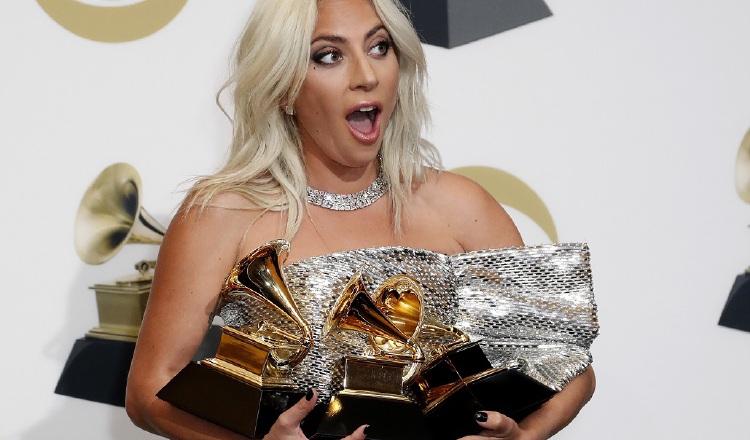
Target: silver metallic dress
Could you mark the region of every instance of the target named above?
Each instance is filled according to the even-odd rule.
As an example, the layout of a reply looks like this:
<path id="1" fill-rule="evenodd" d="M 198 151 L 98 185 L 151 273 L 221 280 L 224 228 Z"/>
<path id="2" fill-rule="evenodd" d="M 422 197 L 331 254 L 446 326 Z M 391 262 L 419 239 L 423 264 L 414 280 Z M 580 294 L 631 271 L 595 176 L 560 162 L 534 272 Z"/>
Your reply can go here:
<path id="1" fill-rule="evenodd" d="M 365 337 L 351 332 L 340 333 L 336 338 L 320 339 L 322 328 L 337 298 L 356 270 L 361 272 L 368 292 L 374 292 L 383 281 L 393 275 L 406 274 L 420 283 L 425 296 L 424 313 L 426 317 L 458 328 L 480 343 L 490 362 L 496 367 L 515 367 L 553 389 L 560 390 L 591 363 L 590 347 L 599 330 L 592 286 L 588 247 L 584 244 L 558 244 L 487 250 L 451 255 L 404 247 L 385 247 L 354 250 L 308 258 L 283 267 L 284 277 L 302 314 L 312 327 L 315 340 L 311 353 L 292 371 L 292 377 L 301 388 L 316 386 L 324 401 L 341 388 L 341 378 L 336 367 L 344 354 L 367 355 L 371 347 Z M 237 327 L 262 320 L 274 321 L 283 326 L 293 325 L 261 305 L 226 304 L 220 314 L 228 326 Z"/>

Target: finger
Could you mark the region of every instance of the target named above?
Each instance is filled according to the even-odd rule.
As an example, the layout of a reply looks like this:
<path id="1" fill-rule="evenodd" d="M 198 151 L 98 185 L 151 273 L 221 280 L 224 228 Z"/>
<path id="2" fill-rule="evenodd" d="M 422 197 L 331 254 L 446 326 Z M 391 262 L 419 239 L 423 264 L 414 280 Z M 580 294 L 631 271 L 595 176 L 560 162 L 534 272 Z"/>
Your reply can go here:
<path id="1" fill-rule="evenodd" d="M 480 411 L 475 414 L 475 419 L 479 425 L 485 429 L 480 435 L 501 438 L 513 438 L 520 430 L 516 422 L 511 418 L 494 411 Z"/>
<path id="2" fill-rule="evenodd" d="M 350 435 L 343 438 L 342 440 L 365 440 L 367 432 L 370 426 L 371 425 L 362 425 Z"/>
<path id="3" fill-rule="evenodd" d="M 290 432 L 297 429 L 302 421 L 312 410 L 315 406 L 318 395 L 317 391 L 312 388 L 310 388 L 305 396 L 301 399 L 293 406 L 280 415 L 277 421 L 274 425 L 277 425 L 285 431 Z"/>

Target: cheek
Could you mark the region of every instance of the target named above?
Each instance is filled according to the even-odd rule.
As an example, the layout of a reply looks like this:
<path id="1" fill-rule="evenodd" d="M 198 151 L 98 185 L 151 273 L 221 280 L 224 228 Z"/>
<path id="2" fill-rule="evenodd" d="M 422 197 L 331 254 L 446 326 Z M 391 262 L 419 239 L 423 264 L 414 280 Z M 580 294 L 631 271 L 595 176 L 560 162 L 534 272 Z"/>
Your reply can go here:
<path id="1" fill-rule="evenodd" d="M 388 84 L 389 96 L 391 103 L 391 110 L 394 108 L 398 99 L 399 79 L 398 71 L 395 74 L 391 74 L 388 78 L 387 82 Z"/>
<path id="2" fill-rule="evenodd" d="M 393 97 L 398 93 L 399 80 L 399 76 L 398 63 L 394 63 L 394 66 L 388 70 L 385 77 L 387 78 L 386 81 Z"/>
<path id="3" fill-rule="evenodd" d="M 320 72 L 316 72 L 311 70 L 308 75 L 302 86 L 298 100 L 298 105 L 301 110 L 312 116 L 319 116 L 332 106 L 333 98 L 335 91 L 331 86 L 331 81 L 326 78 L 321 77 Z"/>
<path id="4" fill-rule="evenodd" d="M 300 93 L 296 105 L 297 109 L 298 119 L 303 119 L 307 121 L 312 121 L 319 117 L 321 111 L 321 105 L 320 98 L 314 94 L 308 93 Z"/>

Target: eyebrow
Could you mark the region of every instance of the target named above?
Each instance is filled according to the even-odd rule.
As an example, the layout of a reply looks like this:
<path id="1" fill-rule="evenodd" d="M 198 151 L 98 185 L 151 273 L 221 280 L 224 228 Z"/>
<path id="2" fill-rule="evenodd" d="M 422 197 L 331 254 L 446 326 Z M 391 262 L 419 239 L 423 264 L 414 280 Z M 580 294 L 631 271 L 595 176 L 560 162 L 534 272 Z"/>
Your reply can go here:
<path id="1" fill-rule="evenodd" d="M 340 35 L 332 34 L 322 34 L 317 37 L 311 41 L 311 45 L 318 41 L 324 40 L 335 43 L 346 43 L 348 39 Z M 364 39 L 368 39 L 375 35 L 375 34 L 386 27 L 382 23 L 374 27 L 367 32 Z"/>

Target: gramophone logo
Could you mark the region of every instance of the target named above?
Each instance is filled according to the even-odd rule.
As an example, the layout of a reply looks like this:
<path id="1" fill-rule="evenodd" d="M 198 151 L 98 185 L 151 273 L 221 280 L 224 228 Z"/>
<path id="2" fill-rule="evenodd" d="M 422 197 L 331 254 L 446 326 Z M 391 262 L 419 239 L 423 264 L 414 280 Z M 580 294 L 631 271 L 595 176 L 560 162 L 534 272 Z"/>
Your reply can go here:
<path id="1" fill-rule="evenodd" d="M 176 17 L 188 0 L 144 0 L 140 1 L 126 0 L 57 0 L 37 0 L 37 2 L 48 15 L 62 27 L 77 35 L 90 40 L 102 42 L 115 43 L 133 41 L 146 37 L 160 30 Z"/>
<path id="2" fill-rule="evenodd" d="M 750 332 L 750 266 L 745 271 L 737 276 L 723 310 L 719 321 L 719 325 L 745 331 Z M 735 185 L 738 196 L 745 202 L 750 204 L 750 130 L 748 130 L 741 144 L 736 157 L 735 168 Z"/>

